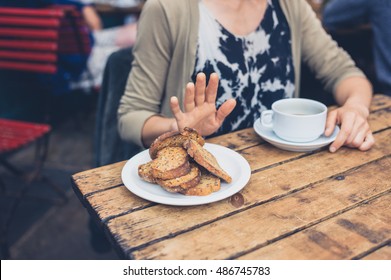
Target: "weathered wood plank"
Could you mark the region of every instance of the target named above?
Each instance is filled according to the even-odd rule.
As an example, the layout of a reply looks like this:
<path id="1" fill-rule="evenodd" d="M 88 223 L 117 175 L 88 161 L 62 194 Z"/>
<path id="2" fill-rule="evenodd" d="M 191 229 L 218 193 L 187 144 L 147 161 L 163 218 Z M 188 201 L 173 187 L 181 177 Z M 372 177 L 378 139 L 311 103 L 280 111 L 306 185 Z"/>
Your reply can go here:
<path id="1" fill-rule="evenodd" d="M 391 260 L 391 243 L 379 249 L 370 254 L 363 258 L 363 260 Z"/>
<path id="2" fill-rule="evenodd" d="M 391 106 L 391 99 L 389 96 L 381 94 L 375 94 L 372 101 L 370 108 L 371 111 L 373 111 L 389 107 Z"/>
<path id="3" fill-rule="evenodd" d="M 207 142 L 221 145 L 237 151 L 240 150 L 259 144 L 264 142 L 255 132 L 253 128 L 248 128 L 238 132 L 234 132 L 215 137 L 207 140 Z"/>
<path id="4" fill-rule="evenodd" d="M 377 159 L 384 156 L 391 154 L 391 148 L 388 144 L 391 136 L 391 131 L 389 130 L 375 135 L 377 143 L 370 151 L 364 153 L 354 149 L 343 148 L 334 154 L 325 151 L 277 166 L 273 168 L 264 170 L 253 174 L 249 184 L 245 189 L 245 198 L 256 196 L 261 190 L 263 195 L 267 194 L 271 196 L 281 195 L 281 191 L 290 191 L 324 179 L 335 175 L 355 167 Z"/>
<path id="5" fill-rule="evenodd" d="M 391 112 L 391 108 L 384 108 L 386 109 L 379 110 L 371 114 L 368 118 L 371 130 L 375 133 L 383 129 L 391 127 L 391 120 L 390 116 Z"/>
<path id="6" fill-rule="evenodd" d="M 228 143 L 235 143 L 233 144 L 238 150 L 242 149 L 241 153 L 249 162 L 253 171 L 273 164 L 299 157 L 302 153 L 297 153 L 280 150 L 273 147 L 269 144 L 253 146 L 254 143 L 259 143 L 263 142 L 260 137 L 251 128 L 239 132 L 230 134 L 225 138 L 216 137 L 212 142 L 230 146 Z M 82 198 L 92 193 L 121 185 L 122 183 L 120 176 L 121 171 L 126 161 L 125 161 L 101 167 L 78 173 L 73 175 L 72 178 L 77 187 L 75 189 L 76 193 Z M 387 115 L 387 110 L 380 110 L 370 115 L 370 122 L 371 128 L 375 131 L 381 130 L 391 126 L 391 119 Z M 226 142 L 222 141 L 221 139 L 230 139 Z M 251 145 L 247 145 L 248 141 L 252 143 Z M 265 155 L 261 159 L 259 155 Z M 247 146 L 251 147 L 246 149 Z"/>
<path id="7" fill-rule="evenodd" d="M 103 192 L 99 192 L 88 197 L 86 199 L 97 214 L 100 220 L 104 222 L 108 219 L 115 216 L 134 211 L 153 205 L 154 203 L 145 200 L 135 195 L 128 190 L 125 186 L 121 186 L 116 188 L 110 189 Z"/>
<path id="8" fill-rule="evenodd" d="M 326 151 L 272 168 L 253 174 L 248 185 L 244 189 L 241 193 L 244 199 L 244 204 L 242 208 L 248 207 L 283 195 L 334 175 L 348 170 L 352 168 L 380 158 L 385 154 L 391 154 L 390 147 L 385 152 L 383 147 L 386 147 L 391 135 L 391 131 L 385 131 L 375 136 L 378 142 L 378 146 L 365 153 L 350 149 L 344 148 L 339 153 L 331 154 Z M 238 210 L 227 200 L 203 206 L 188 208 L 183 208 L 179 214 L 177 208 L 160 205 L 144 210 L 139 214 L 126 215 L 112 220 L 108 223 L 108 227 L 118 236 L 122 236 L 122 233 L 132 231 L 132 234 L 126 234 L 122 237 L 127 245 L 126 247 L 134 247 L 139 246 L 148 241 L 158 239 L 173 233 L 187 230 L 198 225 L 218 218 Z M 163 229 L 161 223 L 165 223 L 170 224 L 170 231 Z M 131 226 L 131 224 L 137 224 L 138 226 Z M 289 174 L 289 176 L 281 175 L 283 174 Z"/>
<path id="9" fill-rule="evenodd" d="M 89 195 L 86 199 L 88 203 L 90 203 L 92 208 L 96 210 L 102 219 L 106 219 L 111 216 L 125 213 L 139 209 L 150 205 L 150 202 L 137 199 L 137 201 L 125 201 L 123 194 L 123 190 L 117 191 L 110 191 L 108 195 L 98 193 Z M 274 165 L 288 161 L 297 160 L 306 154 L 286 151 L 275 148 L 268 144 L 256 146 L 240 151 L 249 163 L 253 172 L 263 168 L 269 168 Z M 111 182 L 119 183 L 120 177 L 121 168 L 112 169 L 111 165 L 106 167 L 102 167 L 106 175 L 112 177 L 119 178 L 119 180 L 106 180 L 101 178 L 97 185 L 97 189 L 104 190 L 104 186 L 111 187 L 111 185 L 103 185 Z M 383 111 L 377 111 L 372 118 L 372 125 L 379 130 L 381 130 L 391 125 L 391 119 L 386 117 Z M 339 151 L 337 154 L 329 154 L 326 150 L 321 153 L 321 158 L 325 157 L 327 161 L 340 160 L 344 163 L 346 154 L 353 152 L 349 149 Z M 96 179 L 96 168 L 90 172 L 83 172 L 85 181 L 80 187 L 86 191 L 87 187 L 91 191 L 92 183 L 85 185 L 85 182 L 92 182 Z M 264 176 L 259 178 L 252 178 L 253 184 L 265 184 Z M 123 203 L 122 205 L 117 204 L 117 199 Z M 362 152 L 356 151 L 361 157 Z M 313 165 L 312 160 L 307 165 Z M 304 176 L 302 171 L 298 176 Z M 300 164 L 297 168 L 301 169 Z M 306 169 L 304 175 L 306 177 Z M 342 156 L 337 156 L 342 153 Z M 282 187 L 287 189 L 287 186 Z M 379 145 L 377 143 L 375 147 Z M 124 188 L 122 185 L 120 188 Z"/>
<path id="10" fill-rule="evenodd" d="M 254 251 L 239 258 L 240 259 L 351 259 L 358 255 L 391 238 L 391 193 L 380 197 L 370 203 L 365 204 L 317 225 L 297 233 L 271 244 Z"/>
<path id="11" fill-rule="evenodd" d="M 167 236 L 169 238 L 133 252 L 131 256 L 137 259 L 206 259 L 210 258 L 219 259 L 232 258 L 265 244 L 275 239 L 281 238 L 332 217 L 357 206 L 369 199 L 391 191 L 391 160 L 387 158 L 364 166 L 356 170 L 345 173 L 343 179 L 331 179 L 285 197 L 247 210 L 173 237 Z M 124 228 L 125 220 L 118 223 L 113 219 L 112 230 L 120 237 L 119 241 L 126 249 L 137 243 L 137 239 L 154 240 L 154 222 L 159 222 L 160 227 L 170 222 L 171 233 L 176 227 L 175 223 L 187 223 L 187 219 L 194 219 L 198 220 L 196 216 L 187 215 L 185 208 L 182 216 L 176 211 L 172 212 L 177 220 L 171 219 L 169 211 L 161 212 L 161 221 L 156 220 L 157 213 L 150 215 L 149 211 L 141 211 L 128 216 L 128 222 L 133 225 Z M 208 213 L 212 213 L 211 209 L 207 209 Z M 198 213 L 193 210 L 193 215 Z"/>
<path id="12" fill-rule="evenodd" d="M 121 175 L 121 171 L 126 162 L 127 161 L 124 161 L 102 167 L 101 167 L 78 173 L 72 175 L 72 179 L 74 183 L 77 187 L 76 191 L 83 197 L 89 194 L 97 191 L 104 190 L 108 188 L 122 184 Z"/>
<path id="13" fill-rule="evenodd" d="M 115 217 L 124 215 L 124 222 L 134 226 L 133 232 L 139 233 L 140 238 L 149 232 L 144 228 L 150 221 L 152 230 L 159 231 L 159 227 L 152 224 L 153 219 L 147 215 L 145 219 L 141 219 L 143 213 L 152 214 L 147 208 L 153 204 L 138 198 L 126 190 L 121 181 L 120 174 L 125 161 L 118 163 L 82 172 L 72 176 L 75 192 L 84 203 L 104 222 L 112 218 L 119 226 L 110 232 L 121 242 L 125 250 L 131 246 L 142 246 L 146 243 L 150 244 L 162 240 L 154 245 L 166 244 L 175 234 L 182 238 L 188 230 L 194 229 L 197 231 L 220 223 L 219 218 L 232 215 L 228 220 L 245 212 L 240 212 L 255 206 L 260 207 L 269 201 L 292 196 L 292 192 L 299 191 L 298 194 L 311 189 L 308 184 L 316 183 L 316 187 L 330 177 L 337 173 L 342 173 L 356 166 L 362 165 L 382 157 L 378 153 L 383 149 L 389 155 L 389 143 L 390 135 L 383 131 L 376 136 L 377 142 L 375 147 L 369 152 L 365 153 L 344 149 L 329 157 L 325 150 L 316 155 L 311 155 L 281 151 L 262 141 L 251 128 L 241 131 L 210 139 L 209 142 L 227 146 L 240 151 L 249 161 L 254 172 L 250 183 L 238 196 L 243 197 L 244 205 L 232 204 L 229 199 L 214 204 L 197 207 L 179 208 L 182 212 L 172 215 L 179 209 L 166 210 L 170 207 L 160 205 L 151 207 L 155 212 L 155 217 L 161 217 L 166 222 L 158 221 L 165 230 L 167 222 L 173 221 L 174 225 L 170 231 L 164 231 L 140 242 L 129 241 L 126 236 L 131 233 L 122 231 L 124 227 L 119 225 L 121 217 Z M 371 108 L 372 113 L 369 120 L 373 131 L 382 131 L 390 126 L 391 118 L 389 118 L 391 103 L 391 98 L 380 95 L 375 95 Z M 321 155 L 322 166 L 313 167 L 318 161 L 313 157 Z M 304 173 L 304 179 L 300 184 L 296 183 Z M 344 179 L 344 174 L 339 174 L 339 179 Z M 137 252 L 143 252 L 144 247 L 140 247 Z M 348 160 L 354 159 L 352 163 L 344 163 Z M 300 169 L 304 169 L 307 171 L 299 173 Z M 134 214 L 141 209 L 140 214 Z M 195 221 L 187 221 L 196 218 Z M 296 167 L 303 164 L 301 168 Z M 281 181 L 277 177 L 282 177 Z M 179 225 L 182 221 L 184 225 Z M 351 203 L 354 199 L 354 193 Z"/>

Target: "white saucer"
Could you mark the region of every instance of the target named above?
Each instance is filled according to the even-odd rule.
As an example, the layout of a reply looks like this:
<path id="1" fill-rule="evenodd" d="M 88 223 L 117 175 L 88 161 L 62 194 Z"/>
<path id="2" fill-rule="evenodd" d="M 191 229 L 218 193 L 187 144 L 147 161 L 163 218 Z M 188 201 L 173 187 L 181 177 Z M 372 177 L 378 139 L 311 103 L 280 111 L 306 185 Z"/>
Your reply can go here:
<path id="1" fill-rule="evenodd" d="M 264 140 L 277 147 L 284 150 L 298 152 L 307 152 L 315 150 L 327 145 L 334 141 L 340 129 L 337 125 L 335 129 L 331 136 L 327 137 L 323 135 L 314 141 L 302 143 L 295 142 L 291 142 L 284 140 L 280 138 L 275 134 L 271 128 L 267 128 L 262 125 L 260 119 L 256 119 L 253 126 L 256 133 L 264 139 Z"/>

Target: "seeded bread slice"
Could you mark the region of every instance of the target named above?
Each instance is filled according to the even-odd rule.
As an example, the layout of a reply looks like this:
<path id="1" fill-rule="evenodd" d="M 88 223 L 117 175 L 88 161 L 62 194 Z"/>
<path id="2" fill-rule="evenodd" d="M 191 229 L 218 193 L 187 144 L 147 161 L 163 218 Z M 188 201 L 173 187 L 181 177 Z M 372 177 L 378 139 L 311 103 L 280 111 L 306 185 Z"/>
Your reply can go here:
<path id="1" fill-rule="evenodd" d="M 167 187 L 161 186 L 163 189 L 171 193 L 180 193 L 184 190 L 180 187 Z"/>
<path id="2" fill-rule="evenodd" d="M 152 172 L 152 176 L 156 179 L 168 180 L 183 176 L 190 172 L 190 167 L 189 158 L 186 150 L 181 147 L 167 147 L 163 149 L 158 151 L 156 159 L 153 160 L 151 164 Z"/>
<path id="3" fill-rule="evenodd" d="M 200 182 L 201 174 L 199 168 L 195 165 L 191 165 L 191 169 L 189 173 L 183 176 L 176 178 L 168 180 L 163 180 L 157 179 L 157 183 L 166 189 L 168 189 L 166 188 L 173 189 L 171 188 L 178 189 L 179 186 L 181 191 L 195 186 Z"/>
<path id="4" fill-rule="evenodd" d="M 220 184 L 220 178 L 217 177 L 209 173 L 202 173 L 201 178 L 199 184 L 194 187 L 180 191 L 182 194 L 190 196 L 205 196 L 217 191 L 220 190 L 221 185 Z"/>
<path id="5" fill-rule="evenodd" d="M 221 168 L 216 159 L 212 154 L 200 145 L 195 141 L 190 139 L 184 143 L 184 147 L 187 151 L 187 152 L 196 162 L 207 170 L 211 173 L 227 182 L 227 183 L 231 183 L 232 179 L 230 175 Z"/>
<path id="6" fill-rule="evenodd" d="M 204 145 L 205 141 L 201 135 L 194 129 L 186 127 L 182 132 L 177 131 L 173 131 L 165 133 L 156 138 L 149 148 L 149 153 L 151 158 L 154 159 L 157 157 L 157 152 L 162 149 L 166 147 L 183 147 L 183 143 L 187 140 L 192 139 L 198 142 L 202 146 Z"/>
<path id="7" fill-rule="evenodd" d="M 141 164 L 138 168 L 138 175 L 144 180 L 151 183 L 156 183 L 156 179 L 154 177 L 152 173 L 152 161 L 150 161 L 144 164 Z"/>

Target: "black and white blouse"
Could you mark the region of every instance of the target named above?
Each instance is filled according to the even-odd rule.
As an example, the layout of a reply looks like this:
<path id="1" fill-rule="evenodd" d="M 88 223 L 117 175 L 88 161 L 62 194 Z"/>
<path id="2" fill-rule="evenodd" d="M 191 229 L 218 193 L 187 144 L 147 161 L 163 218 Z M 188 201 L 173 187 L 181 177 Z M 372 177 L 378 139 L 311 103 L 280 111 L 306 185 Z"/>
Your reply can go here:
<path id="1" fill-rule="evenodd" d="M 199 2 L 200 16 L 199 32 L 195 68 L 192 78 L 194 82 L 197 73 L 204 72 L 208 78 L 211 73 L 216 72 L 220 78 L 216 103 L 217 108 L 229 98 L 235 98 L 237 102 L 235 109 L 227 118 L 220 129 L 215 135 L 225 133 L 252 126 L 255 120 L 259 117 L 262 110 L 269 109 L 274 101 L 284 98 L 289 98 L 293 96 L 295 88 L 294 79 L 294 71 L 292 58 L 290 29 L 279 4 L 279 0 L 268 0 L 268 5 L 264 17 L 256 30 L 245 36 L 236 36 L 224 28 L 212 15 L 202 1 Z"/>

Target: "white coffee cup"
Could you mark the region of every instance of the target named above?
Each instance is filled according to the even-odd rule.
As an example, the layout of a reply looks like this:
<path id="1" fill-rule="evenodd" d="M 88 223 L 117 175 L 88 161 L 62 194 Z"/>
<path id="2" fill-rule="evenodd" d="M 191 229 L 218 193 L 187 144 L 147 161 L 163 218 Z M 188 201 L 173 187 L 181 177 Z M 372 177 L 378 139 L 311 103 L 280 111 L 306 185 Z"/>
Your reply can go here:
<path id="1" fill-rule="evenodd" d="M 277 101 L 272 104 L 272 109 L 261 112 L 261 124 L 265 127 L 272 128 L 275 134 L 282 139 L 291 142 L 309 142 L 317 139 L 324 133 L 327 114 L 327 107 L 323 104 L 317 101 L 303 98 L 291 98 L 287 99 L 282 99 Z"/>

